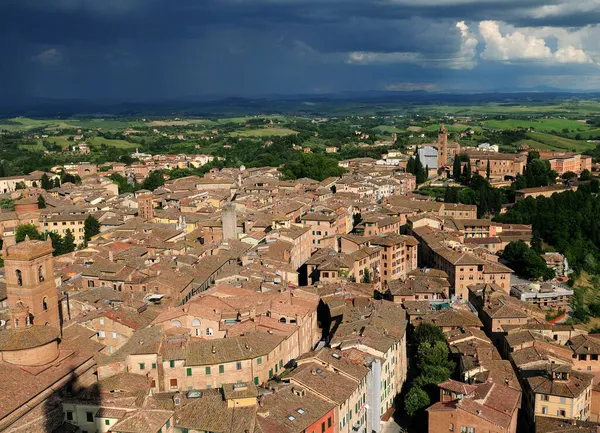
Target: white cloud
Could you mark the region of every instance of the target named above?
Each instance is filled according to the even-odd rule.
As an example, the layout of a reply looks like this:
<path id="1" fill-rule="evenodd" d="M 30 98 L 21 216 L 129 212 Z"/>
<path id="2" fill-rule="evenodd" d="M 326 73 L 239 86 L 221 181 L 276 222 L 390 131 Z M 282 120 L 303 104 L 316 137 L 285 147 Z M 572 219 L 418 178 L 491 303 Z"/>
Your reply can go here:
<path id="1" fill-rule="evenodd" d="M 61 63 L 63 57 L 61 52 L 56 48 L 51 48 L 40 52 L 31 59 L 42 64 L 42 65 L 49 66 L 57 65 Z"/>
<path id="2" fill-rule="evenodd" d="M 461 46 L 460 50 L 459 55 L 456 59 L 462 59 L 462 63 L 465 69 L 469 69 L 473 68 L 476 64 L 476 57 L 478 42 L 477 38 L 469 31 L 469 28 L 464 21 L 456 22 L 456 26 L 459 30 L 461 34 Z"/>
<path id="3" fill-rule="evenodd" d="M 484 59 L 504 62 L 527 61 L 536 61 L 552 63 L 593 63 L 593 61 L 585 51 L 572 45 L 567 45 L 560 40 L 569 39 L 569 34 L 563 29 L 557 29 L 545 28 L 541 30 L 523 29 L 515 30 L 511 33 L 507 32 L 503 35 L 500 29 L 500 24 L 495 21 L 482 21 L 479 25 L 479 32 L 485 43 L 485 48 L 481 55 Z M 547 44 L 544 37 L 555 36 L 559 41 L 559 47 L 554 53 Z"/>

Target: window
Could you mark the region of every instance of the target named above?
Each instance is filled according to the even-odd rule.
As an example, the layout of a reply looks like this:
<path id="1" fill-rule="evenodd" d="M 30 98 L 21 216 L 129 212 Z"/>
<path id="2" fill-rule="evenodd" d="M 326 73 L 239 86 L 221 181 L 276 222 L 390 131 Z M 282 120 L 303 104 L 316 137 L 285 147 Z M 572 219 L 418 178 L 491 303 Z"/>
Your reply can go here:
<path id="1" fill-rule="evenodd" d="M 560 397 L 560 403 L 562 404 L 566 404 L 566 398 L 564 397 Z"/>
<path id="2" fill-rule="evenodd" d="M 454 424 L 452 423 L 449 424 L 449 428 L 448 430 L 452 432 L 454 431 Z"/>
<path id="3" fill-rule="evenodd" d="M 222 374 L 224 373 L 224 365 L 219 365 L 219 373 Z"/>
<path id="4" fill-rule="evenodd" d="M 182 325 L 180 321 L 178 320 L 172 320 L 171 323 L 172 326 L 175 327 L 181 327 Z"/>
<path id="5" fill-rule="evenodd" d="M 332 419 L 330 416 L 328 419 L 328 427 L 329 429 L 332 425 Z"/>
<path id="6" fill-rule="evenodd" d="M 468 428 L 468 433 L 475 433 L 475 428 L 471 427 Z"/>
<path id="7" fill-rule="evenodd" d="M 206 375 L 210 375 L 211 373 L 211 367 L 205 367 L 205 373 Z"/>
<path id="8" fill-rule="evenodd" d="M 541 395 L 541 400 L 544 401 L 550 401 L 549 395 Z"/>
<path id="9" fill-rule="evenodd" d="M 112 332 L 112 338 L 115 339 L 117 338 L 117 333 L 116 332 Z"/>
<path id="10" fill-rule="evenodd" d="M 152 369 L 156 369 L 157 368 L 157 364 L 156 363 L 152 363 Z"/>
<path id="11" fill-rule="evenodd" d="M 272 379 L 273 377 L 273 369 L 270 369 L 269 372 L 269 379 Z"/>
<path id="12" fill-rule="evenodd" d="M 86 421 L 88 422 L 92 422 L 94 421 L 94 417 L 93 412 L 86 412 Z"/>
<path id="13" fill-rule="evenodd" d="M 177 386 L 177 379 L 170 379 L 170 388 L 177 388 L 178 384 Z"/>
<path id="14" fill-rule="evenodd" d="M 548 407 L 546 406 L 542 406 L 542 414 L 548 414 Z"/>
<path id="15" fill-rule="evenodd" d="M 192 376 L 192 368 L 187 368 L 186 370 L 186 374 L 188 377 Z"/>
<path id="16" fill-rule="evenodd" d="M 44 311 L 47 311 L 48 309 L 48 302 L 47 297 L 44 297 L 42 301 L 42 306 Z"/>
<path id="17" fill-rule="evenodd" d="M 259 385 L 259 379 L 258 377 L 254 377 L 254 383 L 255 385 Z"/>
<path id="18" fill-rule="evenodd" d="M 167 420 L 166 424 L 166 428 L 169 429 L 170 427 L 170 420 Z"/>
<path id="19" fill-rule="evenodd" d="M 262 357 L 259 357 L 257 360 L 257 365 L 261 365 L 262 363 Z"/>
<path id="20" fill-rule="evenodd" d="M 109 426 L 110 424 L 110 420 L 108 419 L 105 420 L 105 425 Z"/>
<path id="21" fill-rule="evenodd" d="M 22 272 L 21 271 L 17 269 L 15 272 L 17 280 L 17 282 L 18 286 L 22 286 L 23 284 L 22 276 Z"/>
<path id="22" fill-rule="evenodd" d="M 192 322 L 192 326 L 197 327 L 198 327 L 202 324 L 201 323 L 199 319 L 194 319 Z"/>
<path id="23" fill-rule="evenodd" d="M 170 368 L 174 368 L 175 366 L 175 362 L 176 361 L 172 360 L 170 362 Z"/>
<path id="24" fill-rule="evenodd" d="M 98 338 L 105 338 L 105 331 L 98 331 Z"/>
<path id="25" fill-rule="evenodd" d="M 324 433 L 325 433 L 326 428 L 325 426 L 325 422 L 322 422 L 321 427 L 321 432 Z"/>
<path id="26" fill-rule="evenodd" d="M 66 413 L 66 417 L 67 421 L 72 421 L 73 419 L 73 412 L 71 411 L 67 411 Z"/>
<path id="27" fill-rule="evenodd" d="M 213 331 L 212 328 L 206 328 L 206 334 L 207 336 L 211 336 L 213 335 Z"/>
<path id="28" fill-rule="evenodd" d="M 557 416 L 564 417 L 566 416 L 566 411 L 562 409 L 558 409 L 560 410 L 557 410 Z"/>
<path id="29" fill-rule="evenodd" d="M 236 370 L 242 370 L 242 364 L 241 362 L 237 362 L 236 365 Z"/>
<path id="30" fill-rule="evenodd" d="M 201 336 L 201 329 L 197 328 L 196 330 L 195 328 L 195 336 Z"/>
<path id="31" fill-rule="evenodd" d="M 139 366 L 140 370 L 145 370 L 145 363 L 140 363 Z"/>

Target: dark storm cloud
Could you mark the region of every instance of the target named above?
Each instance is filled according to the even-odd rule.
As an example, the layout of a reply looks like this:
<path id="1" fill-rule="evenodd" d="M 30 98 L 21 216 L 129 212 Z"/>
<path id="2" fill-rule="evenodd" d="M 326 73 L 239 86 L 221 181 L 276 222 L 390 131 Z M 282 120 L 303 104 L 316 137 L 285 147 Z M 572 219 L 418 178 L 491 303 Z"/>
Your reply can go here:
<path id="1" fill-rule="evenodd" d="M 179 97 L 204 93 L 289 93 L 411 87 L 415 83 L 423 83 L 431 88 L 499 87 L 519 81 L 506 75 L 507 69 L 529 76 L 535 73 L 534 66 L 489 65 L 478 61 L 484 44 L 477 30 L 479 21 L 494 20 L 517 26 L 579 27 L 600 21 L 593 0 L 439 0 L 54 0 L 1 0 L 0 5 L 0 46 L 5 60 L 0 66 L 0 78 L 13 84 L 0 89 L 0 95 L 18 95 L 86 97 Z M 463 32 L 455 26 L 458 21 L 467 21 Z"/>

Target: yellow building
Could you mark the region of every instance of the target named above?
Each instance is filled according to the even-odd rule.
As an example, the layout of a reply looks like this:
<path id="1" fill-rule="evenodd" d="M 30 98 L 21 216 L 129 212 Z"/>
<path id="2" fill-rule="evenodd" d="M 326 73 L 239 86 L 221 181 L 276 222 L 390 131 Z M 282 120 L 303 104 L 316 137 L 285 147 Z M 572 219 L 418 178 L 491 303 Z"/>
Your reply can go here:
<path id="1" fill-rule="evenodd" d="M 70 215 L 54 215 L 48 216 L 40 221 L 40 231 L 46 232 L 53 232 L 58 234 L 63 238 L 66 234 L 69 229 L 74 237 L 76 243 L 83 243 L 85 239 L 85 220 L 88 215 Z"/>
<path id="2" fill-rule="evenodd" d="M 530 418 L 534 421 L 537 416 L 542 416 L 565 419 L 588 420 L 590 416 L 592 393 L 592 384 L 593 376 L 571 370 L 569 366 L 554 364 L 545 373 L 525 378 L 526 389 L 525 396 Z M 521 371 L 521 375 L 526 375 L 528 371 Z"/>

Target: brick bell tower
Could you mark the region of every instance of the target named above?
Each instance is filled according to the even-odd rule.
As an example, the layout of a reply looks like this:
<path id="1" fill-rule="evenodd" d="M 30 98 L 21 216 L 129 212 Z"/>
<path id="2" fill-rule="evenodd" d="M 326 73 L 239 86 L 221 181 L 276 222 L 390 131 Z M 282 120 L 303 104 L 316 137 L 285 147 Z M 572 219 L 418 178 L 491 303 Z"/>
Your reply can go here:
<path id="1" fill-rule="evenodd" d="M 45 241 L 30 240 L 27 236 L 25 241 L 11 246 L 6 249 L 5 259 L 5 275 L 7 287 L 7 300 L 9 308 L 24 307 L 29 310 L 29 319 L 32 325 L 45 325 L 60 329 L 61 325 L 57 290 L 54 279 L 53 250 L 50 237 Z"/>
<path id="2" fill-rule="evenodd" d="M 439 130 L 438 135 L 438 168 L 446 166 L 448 162 L 448 153 L 447 146 L 448 134 L 447 130 L 443 124 L 442 124 Z"/>

